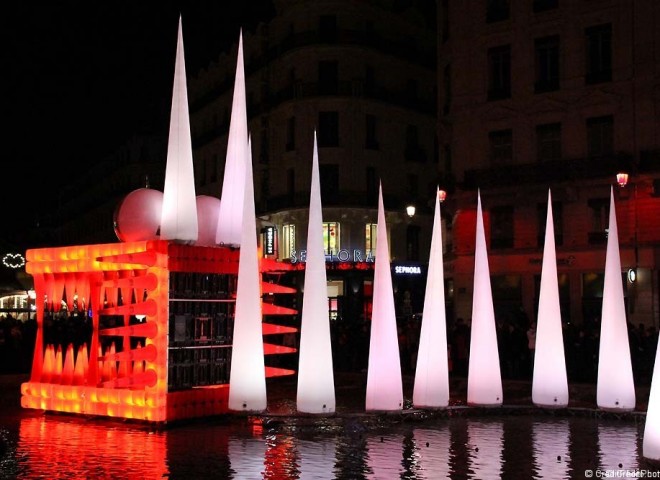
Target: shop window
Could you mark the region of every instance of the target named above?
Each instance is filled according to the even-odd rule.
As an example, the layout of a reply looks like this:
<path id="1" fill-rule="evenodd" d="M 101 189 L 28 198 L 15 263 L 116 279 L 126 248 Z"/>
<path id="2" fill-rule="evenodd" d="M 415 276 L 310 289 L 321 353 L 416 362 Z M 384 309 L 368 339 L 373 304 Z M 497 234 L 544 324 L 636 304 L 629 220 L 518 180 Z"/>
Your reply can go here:
<path id="1" fill-rule="evenodd" d="M 365 226 L 365 258 L 370 256 L 375 257 L 376 252 L 377 238 L 377 223 L 367 223 Z"/>
<path id="2" fill-rule="evenodd" d="M 323 222 L 323 232 L 324 250 L 326 255 L 336 255 L 340 248 L 340 224 L 337 222 Z"/>
<path id="3" fill-rule="evenodd" d="M 294 224 L 286 224 L 282 226 L 281 250 L 280 253 L 282 259 L 287 259 L 291 257 L 291 252 L 296 251 L 296 228 Z"/>

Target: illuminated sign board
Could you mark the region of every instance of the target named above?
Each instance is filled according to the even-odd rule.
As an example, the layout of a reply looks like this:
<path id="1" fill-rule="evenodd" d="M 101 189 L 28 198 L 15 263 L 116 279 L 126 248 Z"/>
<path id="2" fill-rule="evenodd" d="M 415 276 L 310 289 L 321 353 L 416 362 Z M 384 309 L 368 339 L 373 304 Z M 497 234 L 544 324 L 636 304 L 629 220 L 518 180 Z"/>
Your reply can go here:
<path id="1" fill-rule="evenodd" d="M 271 255 L 275 254 L 275 227 L 269 226 L 264 228 L 264 255 Z"/>
<path id="2" fill-rule="evenodd" d="M 374 263 L 375 258 L 370 251 L 365 254 L 360 250 L 356 249 L 350 251 L 347 249 L 340 249 L 338 252 L 325 255 L 326 262 L 334 263 L 335 262 L 361 262 Z M 299 262 L 302 263 L 306 262 L 306 250 L 299 250 L 301 251 L 292 250 L 290 258 L 291 263 L 294 264 Z"/>

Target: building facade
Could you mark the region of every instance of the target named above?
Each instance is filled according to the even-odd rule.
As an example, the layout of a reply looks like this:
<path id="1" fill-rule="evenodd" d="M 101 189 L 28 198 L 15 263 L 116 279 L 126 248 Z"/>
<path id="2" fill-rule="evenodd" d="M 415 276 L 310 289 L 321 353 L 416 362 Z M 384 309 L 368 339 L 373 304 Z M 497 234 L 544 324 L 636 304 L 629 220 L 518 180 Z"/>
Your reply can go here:
<path id="1" fill-rule="evenodd" d="M 354 320 L 369 317 L 379 189 L 382 185 L 387 222 L 390 253 L 402 317 L 421 311 L 437 177 L 436 107 L 437 103 L 435 9 L 431 7 L 431 17 L 411 3 L 398 9 L 396 2 L 298 1 L 275 1 L 276 17 L 243 38 L 248 124 L 252 148 L 256 209 L 261 226 L 264 255 L 301 266 L 289 281 L 293 284 L 302 282 L 306 244 L 314 135 L 317 139 L 328 274 L 329 309 L 331 318 Z M 188 82 L 197 194 L 221 195 L 236 67 L 238 41 L 234 48 Z M 416 214 L 411 217 L 406 212 L 406 205 L 416 205 Z"/>
<path id="2" fill-rule="evenodd" d="M 564 322 L 597 322 L 601 312 L 610 194 L 611 190 L 615 200 L 628 322 L 657 328 L 660 323 L 659 293 L 660 225 L 660 4 L 652 0 L 589 1 L 537 0 L 524 2 L 504 0 L 469 0 L 461 3 L 442 0 L 438 3 L 439 167 L 450 194 L 446 203 L 453 217 L 453 246 L 446 269 L 456 314 L 468 320 L 471 314 L 472 272 L 474 268 L 474 233 L 477 191 L 482 199 L 495 308 L 498 319 L 513 318 L 523 312 L 528 319 L 536 319 L 548 197 L 551 192 L 562 315 Z M 617 172 L 629 174 L 626 187 L 617 185 Z"/>

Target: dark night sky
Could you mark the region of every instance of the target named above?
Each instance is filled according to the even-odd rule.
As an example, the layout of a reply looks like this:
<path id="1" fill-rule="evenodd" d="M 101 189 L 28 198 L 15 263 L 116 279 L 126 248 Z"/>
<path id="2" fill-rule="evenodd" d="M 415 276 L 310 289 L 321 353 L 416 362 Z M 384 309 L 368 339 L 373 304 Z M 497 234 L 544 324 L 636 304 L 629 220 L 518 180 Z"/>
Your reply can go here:
<path id="1" fill-rule="evenodd" d="M 181 13 L 187 73 L 192 76 L 238 39 L 240 29 L 251 32 L 260 19 L 269 18 L 274 8 L 269 0 L 226 1 L 222 0 L 166 0 L 72 1 L 42 2 L 11 0 L 4 5 L 2 28 L 3 45 L 6 55 L 2 74 L 6 76 L 2 107 L 5 149 L 2 161 L 3 183 L 1 200 L 4 219 L 2 232 L 6 233 L 12 221 L 17 219 L 34 223 L 38 210 L 35 205 L 46 204 L 57 186 L 72 179 L 88 165 L 122 143 L 133 134 L 152 131 L 166 134 L 170 108 L 178 19 Z M 82 175 L 80 181 L 91 181 Z"/>

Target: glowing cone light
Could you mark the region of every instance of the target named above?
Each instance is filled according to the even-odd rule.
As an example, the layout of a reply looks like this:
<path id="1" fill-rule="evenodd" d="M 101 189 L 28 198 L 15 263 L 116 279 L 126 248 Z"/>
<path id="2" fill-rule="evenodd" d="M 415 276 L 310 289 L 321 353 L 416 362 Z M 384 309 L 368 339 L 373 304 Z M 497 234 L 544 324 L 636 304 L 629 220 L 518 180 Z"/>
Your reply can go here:
<path id="1" fill-rule="evenodd" d="M 623 411 L 629 411 L 634 409 L 636 400 L 625 308 L 619 251 L 618 231 L 613 191 L 611 187 L 608 237 L 604 280 L 597 385 L 597 404 L 600 409 Z"/>
<path id="2" fill-rule="evenodd" d="M 373 299 L 366 393 L 366 411 L 384 411 L 401 410 L 403 406 L 403 390 L 395 310 L 385 217 L 381 184 L 379 188 L 379 200 L 376 255 L 374 270 Z"/>
<path id="3" fill-rule="evenodd" d="M 248 156 L 248 137 L 246 103 L 245 77 L 244 72 L 242 31 L 239 36 L 238 53 L 231 113 L 225 166 L 218 223 L 216 235 L 216 243 L 236 246 L 240 245 L 242 230 L 243 194 L 246 172 L 245 167 Z"/>
<path id="4" fill-rule="evenodd" d="M 247 157 L 246 161 L 242 227 L 237 286 L 230 378 L 230 387 L 228 401 L 228 409 L 236 411 L 264 411 L 267 407 L 264 353 L 262 329 L 261 293 L 260 288 L 261 282 L 258 257 L 251 158 Z"/>
<path id="5" fill-rule="evenodd" d="M 314 142 L 307 243 L 307 255 L 305 268 L 304 292 L 302 309 L 297 392 L 297 409 L 302 412 L 313 413 L 331 413 L 335 411 L 335 394 L 330 329 L 328 313 L 327 286 L 323 234 L 323 226 L 316 133 L 314 131 Z"/>
<path id="6" fill-rule="evenodd" d="M 642 453 L 644 457 L 654 460 L 660 461 L 660 348 L 656 348 L 655 362 L 654 364 L 648 403 L 643 438 Z"/>
<path id="7" fill-rule="evenodd" d="M 563 339 L 557 271 L 553 217 L 551 195 L 549 190 L 548 197 L 544 250 L 541 277 L 537 324 L 532 390 L 532 400 L 535 405 L 549 407 L 564 407 L 568 405 L 569 397 Z"/>
<path id="8" fill-rule="evenodd" d="M 413 394 L 413 404 L 417 407 L 424 407 L 435 408 L 448 406 L 449 400 L 449 388 L 447 344 L 443 262 L 441 221 L 439 195 L 436 195 L 434 220 L 431 243 L 423 312 Z"/>
<path id="9" fill-rule="evenodd" d="M 188 242 L 195 242 L 198 237 L 197 211 L 194 178 L 191 135 L 189 117 L 181 17 L 179 23 L 174 82 L 168 143 L 168 148 L 161 218 L 160 238 L 164 240 L 178 240 Z"/>
<path id="10" fill-rule="evenodd" d="M 494 310 L 486 245 L 480 193 L 478 193 L 477 217 L 475 251 L 475 262 L 471 335 L 468 373 L 467 404 L 475 406 L 497 406 L 503 403 L 503 394 L 495 322 Z"/>

